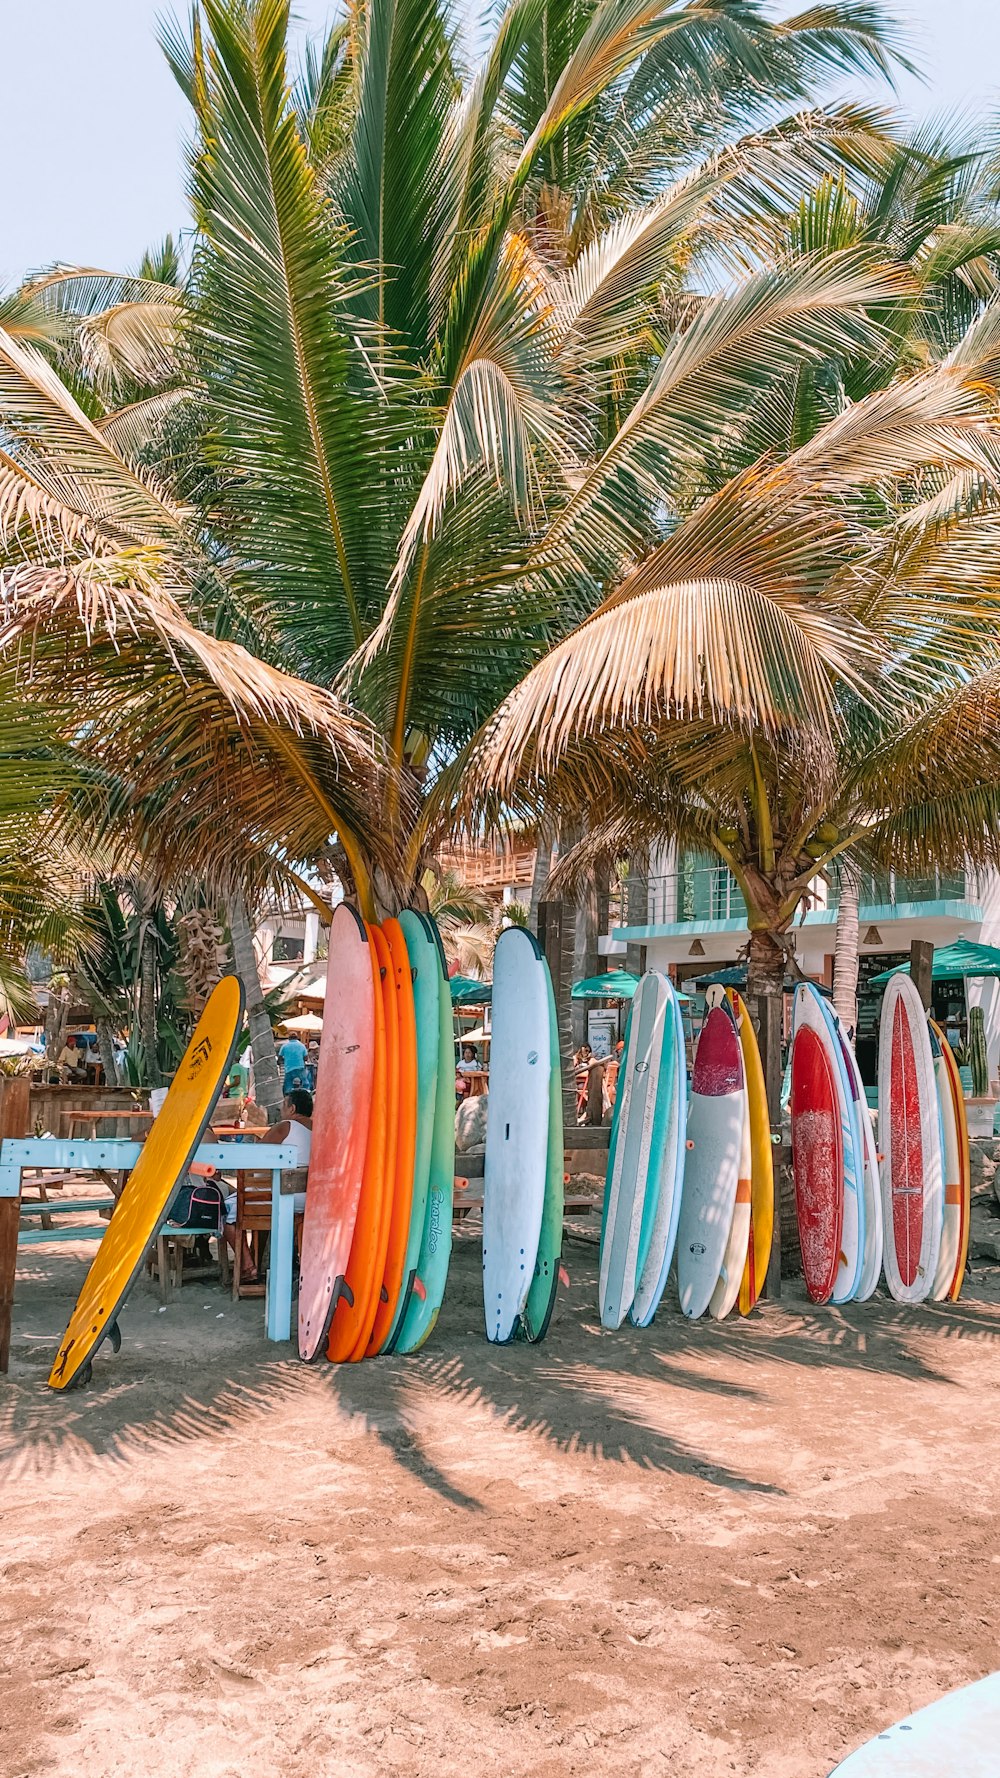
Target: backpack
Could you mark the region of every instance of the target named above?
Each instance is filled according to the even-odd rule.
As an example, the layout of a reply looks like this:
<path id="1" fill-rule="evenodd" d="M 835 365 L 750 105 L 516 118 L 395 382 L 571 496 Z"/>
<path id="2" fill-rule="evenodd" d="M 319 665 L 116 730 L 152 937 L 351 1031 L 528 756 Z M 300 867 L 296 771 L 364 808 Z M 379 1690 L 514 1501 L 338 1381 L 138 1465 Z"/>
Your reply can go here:
<path id="1" fill-rule="evenodd" d="M 208 1180 L 186 1176 L 179 1188 L 172 1203 L 166 1220 L 167 1226 L 205 1230 L 218 1235 L 221 1231 L 224 1219 L 225 1205 L 223 1194 L 218 1185 Z"/>

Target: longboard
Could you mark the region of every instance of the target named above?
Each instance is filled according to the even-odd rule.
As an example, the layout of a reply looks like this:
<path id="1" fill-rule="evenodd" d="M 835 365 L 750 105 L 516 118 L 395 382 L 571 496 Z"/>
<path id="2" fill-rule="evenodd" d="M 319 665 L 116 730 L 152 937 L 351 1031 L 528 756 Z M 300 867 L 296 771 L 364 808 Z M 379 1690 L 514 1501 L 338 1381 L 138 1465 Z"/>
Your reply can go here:
<path id="1" fill-rule="evenodd" d="M 929 1021 L 935 1080 L 938 1096 L 942 1138 L 943 1178 L 943 1223 L 939 1257 L 930 1294 L 933 1300 L 940 1301 L 950 1296 L 957 1271 L 962 1242 L 965 1185 L 958 1109 L 955 1102 L 951 1076 L 945 1051 L 948 1046 L 940 1029 L 933 1021 Z"/>
<path id="2" fill-rule="evenodd" d="M 551 1051 L 547 984 L 542 955 L 534 936 L 518 926 L 501 931 L 495 948 L 492 1002 L 492 1040 L 484 1170 L 483 1255 L 484 1314 L 488 1340 L 506 1344 L 521 1331 L 521 1319 L 535 1270 L 542 1224 L 548 1162 Z"/>
<path id="3" fill-rule="evenodd" d="M 542 964 L 546 979 L 549 1012 L 550 1062 L 549 1115 L 547 1169 L 542 1219 L 535 1268 L 522 1319 L 524 1333 L 529 1341 L 538 1343 L 547 1333 L 557 1296 L 562 1248 L 564 1213 L 564 1137 L 561 1064 L 555 997 L 547 962 L 543 957 Z"/>
<path id="4" fill-rule="evenodd" d="M 454 1019 L 444 951 L 437 927 L 431 915 L 420 916 L 438 959 L 438 1061 L 428 1183 L 416 1269 L 403 1320 L 395 1338 L 395 1350 L 405 1354 L 418 1350 L 432 1333 L 442 1305 L 449 1271 L 452 1237 L 455 1155 L 455 1105 L 453 1055 Z"/>
<path id="5" fill-rule="evenodd" d="M 683 1186 L 687 1119 L 687 1075 L 683 1021 L 679 999 L 672 983 L 667 977 L 668 1003 L 664 1032 L 664 1047 L 670 1044 L 673 1054 L 671 1089 L 661 1151 L 659 1192 L 647 1252 L 638 1274 L 634 1300 L 628 1315 L 635 1326 L 649 1326 L 663 1296 L 675 1252 Z"/>
<path id="6" fill-rule="evenodd" d="M 764 1073 L 756 1034 L 746 1004 L 738 993 L 732 990 L 732 1003 L 737 1022 L 747 1088 L 751 1149 L 751 1220 L 746 1259 L 739 1292 L 739 1312 L 745 1316 L 755 1307 L 766 1278 L 773 1238 L 774 1199 L 773 1152 Z"/>
<path id="7" fill-rule="evenodd" d="M 326 1353 L 330 1362 L 345 1362 L 363 1354 L 374 1319 L 388 1233 L 386 1198 L 395 1164 L 399 1063 L 399 1045 L 396 984 L 387 940 L 379 926 L 365 926 L 373 964 L 374 1036 L 372 1086 L 363 1174 L 344 1283 L 331 1320 Z"/>
<path id="8" fill-rule="evenodd" d="M 863 1154 L 863 1188 L 865 1212 L 865 1238 L 862 1271 L 855 1298 L 862 1302 L 870 1299 L 878 1285 L 882 1274 L 884 1243 L 884 1229 L 878 1153 L 871 1113 L 855 1051 L 841 1032 L 841 1040 L 846 1064 L 853 1089 L 857 1122 L 860 1129 Z"/>
<path id="9" fill-rule="evenodd" d="M 380 1351 L 391 1329 L 403 1279 L 411 1219 L 418 1120 L 418 1066 L 414 987 L 415 972 L 401 921 L 389 919 L 383 928 L 391 956 L 397 999 L 399 1052 L 398 1125 L 394 1179 L 390 1183 L 385 1209 L 388 1217 L 380 1288 L 366 1348 L 368 1354 Z"/>
<path id="10" fill-rule="evenodd" d="M 106 1338 L 117 1351 L 120 1340 L 116 1319 L 143 1265 L 146 1253 L 164 1220 L 181 1179 L 201 1141 L 233 1056 L 242 1023 L 244 1004 L 243 985 L 236 976 L 224 976 L 211 993 L 103 1237 L 60 1345 L 48 1381 L 53 1389 L 65 1389 L 88 1380 L 93 1356 Z"/>
<path id="11" fill-rule="evenodd" d="M 746 1098 L 743 1066 L 738 1037 L 729 1011 L 714 1005 L 704 1022 L 695 1056 L 687 1130 L 686 1162 L 677 1243 L 678 1280 L 681 1310 L 693 1319 L 705 1313 L 719 1278 L 730 1233 L 740 1173 Z"/>
<path id="12" fill-rule="evenodd" d="M 940 1118 L 926 1013 L 914 983 L 906 974 L 891 978 L 881 1008 L 879 1046 L 879 1142 L 882 1155 L 882 1185 L 885 1231 L 884 1268 L 890 1293 L 897 1301 L 909 1303 L 924 1301 L 931 1289 L 939 1255 L 943 1220 L 942 1163 Z"/>
<path id="13" fill-rule="evenodd" d="M 407 1314 L 417 1277 L 426 1216 L 436 1116 L 441 1020 L 442 966 L 435 935 L 429 928 L 426 917 L 413 910 L 405 910 L 399 917 L 411 962 L 416 1042 L 417 1085 L 416 1134 L 409 1216 L 400 1282 L 389 1325 L 377 1348 L 374 1333 L 370 1349 L 388 1353 L 395 1348 Z M 451 1042 L 449 1029 L 448 1047 L 443 1066 L 451 1081 Z"/>
<path id="14" fill-rule="evenodd" d="M 951 1048 L 943 1033 L 938 1032 L 952 1095 L 959 1148 L 959 1178 L 961 1189 L 961 1213 L 959 1245 L 955 1270 L 948 1295 L 953 1302 L 959 1299 L 967 1266 L 971 1216 L 971 1155 L 966 1108 L 959 1069 Z"/>
<path id="15" fill-rule="evenodd" d="M 608 1160 L 599 1259 L 599 1309 L 602 1326 L 617 1330 L 633 1305 L 639 1274 L 647 1256 L 661 1190 L 661 1160 L 671 1104 L 672 1075 L 677 1061 L 672 1041 L 665 1041 L 670 1000 L 667 979 L 659 972 L 647 971 L 632 999 L 619 1074 Z"/>
<path id="16" fill-rule="evenodd" d="M 836 1767 L 830 1778 L 996 1778 L 1000 1760 L 1000 1672 L 951 1693 L 886 1730 Z"/>
<path id="17" fill-rule="evenodd" d="M 709 1312 L 714 1319 L 722 1320 L 729 1314 L 738 1301 L 749 1248 L 752 1222 L 752 1140 L 749 1093 L 745 1090 L 737 1187 L 730 1228 L 718 1279 L 709 1302 Z M 735 1004 L 727 992 L 726 1009 L 735 1026 L 737 1022 Z M 745 1057 L 741 1043 L 741 1058 L 744 1063 L 744 1081 L 746 1080 Z"/>
<path id="18" fill-rule="evenodd" d="M 816 1021 L 815 1027 L 826 1044 L 837 1083 L 842 1139 L 844 1208 L 838 1269 L 831 1298 L 838 1307 L 856 1298 L 864 1269 L 866 1237 L 863 1136 L 853 1074 L 848 1064 L 840 1023 L 829 1002 L 813 984 L 807 984 L 798 990 L 809 1013 Z"/>
<path id="19" fill-rule="evenodd" d="M 326 1350 L 330 1324 L 344 1287 L 363 1179 L 371 1108 L 375 1045 L 375 982 L 378 976 L 366 927 L 359 914 L 345 902 L 334 909 L 328 941 L 327 990 L 312 1125 L 312 1137 L 301 1247 L 297 1345 L 301 1358 L 312 1363 Z"/>
<path id="20" fill-rule="evenodd" d="M 808 1293 L 815 1302 L 827 1303 L 832 1295 L 840 1263 L 844 1215 L 844 1166 L 840 1096 L 832 1056 L 810 1014 L 808 999 L 800 1000 L 805 991 L 800 988 L 796 997 L 796 1013 L 791 1066 L 791 1128 L 794 1184 L 803 1270 Z"/>

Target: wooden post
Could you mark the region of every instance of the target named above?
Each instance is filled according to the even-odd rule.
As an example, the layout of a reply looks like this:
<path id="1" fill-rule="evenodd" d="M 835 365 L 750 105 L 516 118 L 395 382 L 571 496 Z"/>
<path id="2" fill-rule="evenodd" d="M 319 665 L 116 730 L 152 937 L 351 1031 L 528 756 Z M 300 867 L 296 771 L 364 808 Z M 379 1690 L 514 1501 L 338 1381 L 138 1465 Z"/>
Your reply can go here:
<path id="1" fill-rule="evenodd" d="M 781 1134 L 782 1042 L 783 1000 L 781 995 L 760 994 L 757 998 L 759 1025 L 758 1038 L 764 1075 L 772 1139 Z M 773 1301 L 781 1298 L 781 1150 L 773 1144 L 775 1179 L 775 1207 L 772 1242 L 766 1281 L 767 1296 Z"/>
<path id="2" fill-rule="evenodd" d="M 931 993 L 934 946 L 930 941 L 914 940 L 910 948 L 910 976 L 916 987 L 925 1010 L 929 1012 L 931 1008 Z"/>
<path id="3" fill-rule="evenodd" d="M 559 900 L 542 900 L 538 909 L 538 940 L 549 966 L 555 999 L 562 1074 L 564 1128 L 574 1129 L 576 1122 L 576 1095 L 574 1070 L 572 1064 L 573 1048 L 570 992 L 572 981 L 574 918 L 572 909 L 568 919 L 565 904 Z"/>
<path id="4" fill-rule="evenodd" d="M 6 1374 L 9 1367 L 13 1301 L 15 1281 L 20 1203 L 19 1196 L 0 1197 L 0 1374 Z M 27 1077 L 11 1077 L 0 1080 L 0 1141 L 6 1138 L 25 1137 L 28 1133 L 29 1097 L 30 1087 Z"/>

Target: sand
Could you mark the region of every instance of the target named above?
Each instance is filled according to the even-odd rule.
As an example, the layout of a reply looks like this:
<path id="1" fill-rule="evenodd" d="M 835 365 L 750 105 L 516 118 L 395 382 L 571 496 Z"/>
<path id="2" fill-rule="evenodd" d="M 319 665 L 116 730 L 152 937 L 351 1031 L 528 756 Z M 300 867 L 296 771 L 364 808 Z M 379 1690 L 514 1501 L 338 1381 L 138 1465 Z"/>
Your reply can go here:
<path id="1" fill-rule="evenodd" d="M 44 1389 L 49 1360 L 83 1273 L 83 1249 L 32 1248 L 20 1275 L 11 1378 L 0 1382 L 3 1552 L 0 1594 L 0 1774 L 106 1778 L 311 1778 L 334 1770 L 352 1777 L 523 1778 L 639 1773 L 645 1778 L 821 1778 L 841 1756 L 896 1717 L 996 1667 L 1000 1550 L 996 1514 L 1000 1436 L 1000 1272 L 979 1266 L 959 1307 L 811 1309 L 797 1288 L 747 1323 L 686 1325 L 673 1309 L 646 1332 L 603 1333 L 595 1315 L 596 1251 L 571 1243 L 556 1322 L 543 1348 L 490 1349 L 480 1331 L 478 1247 L 468 1235 L 458 1242 L 445 1312 L 424 1354 L 346 1369 L 310 1368 L 263 1340 L 260 1302 L 233 1305 L 215 1285 L 191 1283 L 162 1314 L 152 1288 L 140 1285 L 122 1319 L 123 1352 L 100 1356 L 90 1390 L 60 1398 Z"/>

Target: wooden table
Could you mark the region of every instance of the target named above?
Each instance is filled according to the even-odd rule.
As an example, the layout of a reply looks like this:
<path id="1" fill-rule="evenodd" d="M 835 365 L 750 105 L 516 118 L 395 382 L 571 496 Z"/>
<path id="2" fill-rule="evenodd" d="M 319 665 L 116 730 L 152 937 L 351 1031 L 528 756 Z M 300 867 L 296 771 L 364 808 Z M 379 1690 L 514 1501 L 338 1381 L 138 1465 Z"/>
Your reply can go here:
<path id="1" fill-rule="evenodd" d="M 459 1067 L 456 1072 L 458 1076 L 470 1082 L 470 1089 L 467 1097 L 481 1096 L 486 1093 L 488 1087 L 489 1073 L 486 1069 L 469 1070 Z"/>
<path id="2" fill-rule="evenodd" d="M 67 1140 L 73 1140 L 78 1134 L 76 1125 L 82 1126 L 80 1133 L 82 1137 L 97 1133 L 96 1126 L 99 1121 L 109 1119 L 120 1123 L 122 1119 L 152 1121 L 154 1114 L 150 1110 L 138 1106 L 128 1109 L 93 1110 L 85 1109 L 73 1109 L 64 1111 L 65 1133 Z M 88 1129 L 92 1124 L 93 1130 Z"/>

